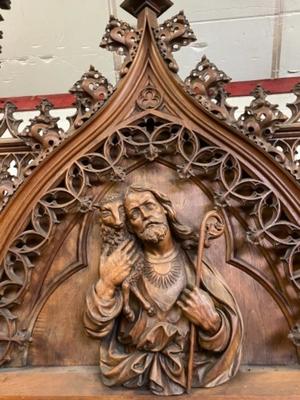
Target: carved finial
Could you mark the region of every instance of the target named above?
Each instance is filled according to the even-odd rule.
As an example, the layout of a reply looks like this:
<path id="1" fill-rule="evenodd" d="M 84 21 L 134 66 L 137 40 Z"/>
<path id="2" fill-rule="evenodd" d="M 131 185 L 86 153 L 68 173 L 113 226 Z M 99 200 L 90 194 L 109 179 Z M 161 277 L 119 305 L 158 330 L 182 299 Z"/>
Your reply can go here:
<path id="1" fill-rule="evenodd" d="M 170 0 L 126 0 L 121 4 L 121 8 L 122 8 L 129 13 L 135 17 L 137 17 L 142 10 L 147 7 L 151 8 L 155 13 L 158 17 L 171 7 L 174 3 Z"/>
<path id="2" fill-rule="evenodd" d="M 227 102 L 228 94 L 225 89 L 225 85 L 232 79 L 214 65 L 204 54 L 201 60 L 192 71 L 188 77 L 184 81 L 184 86 L 188 93 L 192 96 L 205 108 L 217 117 L 223 120 L 225 120 L 232 125 L 235 125 L 235 118 L 234 113 L 237 107 L 230 106 Z"/>
<path id="3" fill-rule="evenodd" d="M 43 99 L 40 104 L 36 108 L 41 113 L 34 118 L 30 120 L 30 125 L 25 128 L 18 136 L 23 139 L 31 146 L 34 151 L 49 151 L 59 144 L 64 137 L 64 132 L 57 124 L 60 118 L 56 117 L 56 118 L 51 115 L 50 112 L 53 108 L 53 106 L 47 99 Z"/>
<path id="4" fill-rule="evenodd" d="M 155 38 L 157 42 L 158 47 L 162 56 L 167 63 L 171 71 L 177 73 L 179 69 L 177 62 L 174 58 L 172 53 L 179 50 L 183 46 L 188 46 L 191 42 L 196 41 L 196 37 L 183 11 L 181 11 L 172 18 L 167 20 L 162 24 L 154 30 Z"/>
<path id="5" fill-rule="evenodd" d="M 76 98 L 77 113 L 72 122 L 75 128 L 79 127 L 87 120 L 97 111 L 101 108 L 113 92 L 114 88 L 102 74 L 91 65 L 89 71 L 83 74 L 80 80 L 77 81 L 70 90 L 70 93 L 74 94 Z"/>
<path id="6" fill-rule="evenodd" d="M 115 52 L 120 55 L 124 55 L 125 59 L 121 67 L 120 72 L 120 77 L 123 77 L 128 72 L 129 68 L 135 57 L 137 51 L 141 36 L 140 32 L 135 29 L 125 22 L 119 20 L 113 16 L 111 16 L 100 44 L 100 47 L 104 48 L 110 51 Z"/>
<path id="7" fill-rule="evenodd" d="M 250 93 L 254 98 L 250 105 L 245 108 L 245 112 L 241 115 L 238 122 L 241 129 L 243 129 L 246 134 L 257 136 L 262 136 L 269 137 L 273 135 L 279 124 L 284 123 L 288 118 L 278 109 L 278 105 L 270 103 L 267 99 L 268 92 L 258 84 L 257 87 Z"/>

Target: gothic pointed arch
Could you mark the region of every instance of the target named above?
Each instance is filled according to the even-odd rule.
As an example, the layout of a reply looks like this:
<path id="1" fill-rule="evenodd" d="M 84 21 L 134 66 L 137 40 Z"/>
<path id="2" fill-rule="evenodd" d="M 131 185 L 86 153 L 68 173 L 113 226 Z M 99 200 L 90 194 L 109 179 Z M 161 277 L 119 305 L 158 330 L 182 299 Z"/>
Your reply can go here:
<path id="1" fill-rule="evenodd" d="M 300 142 L 299 107 L 299 87 L 295 88 L 296 102 L 291 105 L 292 115 L 289 119 L 275 106 L 266 99 L 267 93 L 259 87 L 253 92 L 254 100 L 239 118 L 235 118 L 235 110 L 227 102 L 226 84 L 230 81 L 227 75 L 204 57 L 184 82 L 177 76 L 178 66 L 172 53 L 196 39 L 185 15 L 181 12 L 159 26 L 156 16 L 169 7 L 169 1 L 146 1 L 138 12 L 137 28 L 111 17 L 100 45 L 110 51 L 116 51 L 125 56 L 118 83 L 115 88 L 92 66 L 70 89 L 76 100 L 76 114 L 70 118 L 70 129 L 64 133 L 51 113 L 52 105 L 45 99 L 39 107 L 39 113 L 25 129 L 19 130 L 20 122 L 14 116 L 16 110 L 13 104 L 6 104 L 0 128 L 0 135 L 8 129 L 14 138 L 2 143 L 0 194 L 1 205 L 0 268 L 0 314 L 3 330 L 0 334 L 0 363 L 4 365 L 25 365 L 30 353 L 37 318 L 54 292 L 76 274 L 88 268 L 87 249 L 90 235 L 96 240 L 97 233 L 89 234 L 89 227 L 97 216 L 97 204 L 113 188 L 120 190 L 140 171 L 157 171 L 177 181 L 173 189 L 189 184 L 194 185 L 205 194 L 209 206 L 218 209 L 226 222 L 226 244 L 223 243 L 224 257 L 234 274 L 245 273 L 245 282 L 251 278 L 266 292 L 286 324 L 286 333 L 290 335 L 294 358 L 299 357 L 300 291 L 300 169 L 296 156 Z M 67 265 L 56 265 L 57 273 L 51 272 L 51 262 L 45 261 L 69 247 L 77 254 Z M 124 1 L 124 8 L 136 14 L 135 1 Z M 10 174 L 11 162 L 15 166 L 16 174 Z M 158 176 L 157 184 L 167 181 Z"/>

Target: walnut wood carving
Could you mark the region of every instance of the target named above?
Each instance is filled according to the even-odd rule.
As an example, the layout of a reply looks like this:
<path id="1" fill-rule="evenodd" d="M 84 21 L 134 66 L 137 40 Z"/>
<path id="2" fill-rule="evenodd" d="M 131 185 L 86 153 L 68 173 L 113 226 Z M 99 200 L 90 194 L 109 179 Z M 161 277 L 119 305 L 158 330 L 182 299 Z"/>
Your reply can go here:
<path id="1" fill-rule="evenodd" d="M 218 385 L 227 381 L 235 375 L 239 367 L 243 329 L 238 307 L 232 294 L 212 268 L 203 261 L 204 246 L 213 238 L 221 235 L 225 228 L 217 211 L 211 211 L 204 216 L 200 232 L 198 245 L 197 236 L 190 227 L 181 223 L 177 218 L 176 212 L 169 198 L 156 190 L 146 186 L 130 185 L 122 199 L 109 198 L 102 202 L 101 215 L 103 227 L 110 230 L 103 235 L 104 251 L 100 261 L 99 278 L 87 295 L 87 302 L 84 322 L 88 333 L 100 341 L 100 366 L 103 383 L 109 386 L 121 385 L 132 388 L 147 387 L 153 393 L 159 395 L 178 395 L 190 391 L 192 387 L 209 387 Z M 121 243 L 116 247 L 111 235 L 111 229 L 116 230 Z M 198 246 L 198 256 L 196 272 L 194 270 L 193 248 Z M 135 296 L 135 301 L 129 298 L 129 288 Z M 128 228 L 132 233 L 130 240 L 125 233 Z M 117 288 L 122 285 L 122 295 Z M 190 352 L 186 350 L 190 342 Z"/>
<path id="2" fill-rule="evenodd" d="M 19 131 L 21 121 L 15 118 L 16 107 L 8 102 L 3 113 L 0 129 L 0 201 L 1 209 L 0 266 L 0 363 L 8 367 L 30 365 L 32 359 L 39 363 L 39 354 L 35 355 L 39 324 L 42 313 L 72 277 L 90 273 L 89 287 L 98 280 L 98 270 L 91 270 L 87 248 L 93 236 L 88 229 L 101 217 L 96 245 L 100 252 L 109 255 L 126 239 L 134 244 L 134 232 L 123 231 L 105 222 L 108 213 L 125 205 L 122 195 L 135 178 L 149 191 L 154 183 L 161 192 L 168 181 L 167 169 L 176 185 L 166 195 L 172 199 L 183 191 L 186 201 L 176 211 L 193 219 L 192 210 L 197 204 L 197 197 L 190 196 L 183 189 L 187 183 L 195 186 L 208 197 L 209 209 L 216 207 L 225 223 L 226 244 L 221 255 L 213 251 L 214 243 L 207 251 L 208 256 L 219 261 L 214 266 L 217 270 L 220 257 L 233 267 L 237 277 L 241 270 L 253 279 L 272 299 L 274 312 L 280 313 L 287 326 L 287 335 L 279 334 L 278 343 L 285 342 L 299 357 L 300 289 L 300 204 L 298 147 L 300 142 L 299 107 L 299 84 L 293 89 L 297 100 L 289 106 L 293 114 L 289 119 L 274 105 L 268 101 L 266 92 L 259 86 L 253 93 L 254 99 L 239 118 L 235 118 L 235 110 L 227 102 L 226 84 L 230 79 L 204 56 L 183 83 L 176 74 L 178 67 L 172 53 L 196 39 L 183 12 L 159 26 L 155 17 L 170 6 L 168 1 L 141 1 L 137 30 L 112 17 L 100 45 L 111 51 L 122 51 L 126 59 L 120 73 L 122 78 L 114 89 L 94 66 L 76 82 L 71 90 L 75 97 L 76 114 L 70 118 L 70 129 L 65 133 L 57 126 L 58 119 L 51 116 L 52 105 L 44 99 L 39 107 L 39 115 L 30 121 L 30 125 Z M 135 315 L 133 299 L 138 299 L 147 318 L 155 318 L 153 306 L 137 282 L 144 276 L 166 288 L 177 276 L 177 270 L 164 280 L 154 276 L 150 265 L 139 262 L 122 285 L 123 315 L 129 325 Z M 182 393 L 182 386 L 188 386 L 183 376 L 179 389 L 166 385 L 165 394 Z M 157 175 L 156 181 L 149 183 L 147 173 L 159 168 L 165 176 Z M 131 12 L 134 1 L 125 1 L 123 6 Z M 68 252 L 68 246 L 77 251 L 75 261 Z M 56 361 L 66 366 L 69 358 L 62 356 Z M 1 139 L 7 130 L 11 133 L 12 139 Z M 81 341 L 94 341 L 84 336 L 83 321 Z M 124 229 L 127 218 L 118 222 Z M 90 333 L 96 332 L 85 322 Z M 288 365 L 292 357 L 283 359 Z M 193 221 L 199 228 L 201 220 Z M 81 303 L 81 315 L 85 309 Z"/>

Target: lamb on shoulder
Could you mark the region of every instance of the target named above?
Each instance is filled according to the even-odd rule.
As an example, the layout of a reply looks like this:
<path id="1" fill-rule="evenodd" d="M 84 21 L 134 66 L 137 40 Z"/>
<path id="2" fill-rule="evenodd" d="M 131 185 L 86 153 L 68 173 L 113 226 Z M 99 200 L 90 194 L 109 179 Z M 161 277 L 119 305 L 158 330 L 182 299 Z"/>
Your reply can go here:
<path id="1" fill-rule="evenodd" d="M 100 217 L 102 232 L 102 245 L 101 252 L 107 256 L 113 253 L 115 249 L 127 240 L 135 241 L 137 247 L 136 239 L 127 230 L 125 219 L 125 215 L 122 197 L 111 196 L 103 201 L 97 206 L 100 212 Z M 154 315 L 154 309 L 148 301 L 143 296 L 138 287 L 138 282 L 143 274 L 144 268 L 144 261 L 142 253 L 139 259 L 132 267 L 130 273 L 122 283 L 123 307 L 123 311 L 126 318 L 130 321 L 134 321 L 135 315 L 133 310 L 130 305 L 130 292 L 132 292 L 139 301 L 150 316 Z"/>

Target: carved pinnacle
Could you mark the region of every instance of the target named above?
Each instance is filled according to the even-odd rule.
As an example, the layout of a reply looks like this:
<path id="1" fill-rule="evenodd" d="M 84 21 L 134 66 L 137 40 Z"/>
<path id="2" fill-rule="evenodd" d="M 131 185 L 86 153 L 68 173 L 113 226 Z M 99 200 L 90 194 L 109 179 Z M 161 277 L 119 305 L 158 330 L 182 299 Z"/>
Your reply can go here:
<path id="1" fill-rule="evenodd" d="M 129 13 L 135 17 L 137 17 L 144 8 L 148 7 L 154 11 L 157 16 L 158 17 L 171 7 L 174 3 L 170 0 L 126 0 L 121 4 L 121 8 L 122 8 Z"/>

